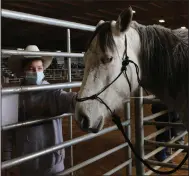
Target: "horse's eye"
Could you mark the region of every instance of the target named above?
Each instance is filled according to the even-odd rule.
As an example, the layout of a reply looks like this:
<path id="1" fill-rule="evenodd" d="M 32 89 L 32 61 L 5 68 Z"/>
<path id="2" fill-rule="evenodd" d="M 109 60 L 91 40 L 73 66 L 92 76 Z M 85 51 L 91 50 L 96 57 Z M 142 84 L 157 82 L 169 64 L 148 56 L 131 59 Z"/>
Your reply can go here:
<path id="1" fill-rule="evenodd" d="M 104 64 L 109 63 L 113 60 L 113 57 L 108 57 L 104 58 L 105 57 L 101 58 L 101 62 Z"/>
<path id="2" fill-rule="evenodd" d="M 109 58 L 108 59 L 110 63 L 113 59 L 113 57 L 111 57 Z"/>

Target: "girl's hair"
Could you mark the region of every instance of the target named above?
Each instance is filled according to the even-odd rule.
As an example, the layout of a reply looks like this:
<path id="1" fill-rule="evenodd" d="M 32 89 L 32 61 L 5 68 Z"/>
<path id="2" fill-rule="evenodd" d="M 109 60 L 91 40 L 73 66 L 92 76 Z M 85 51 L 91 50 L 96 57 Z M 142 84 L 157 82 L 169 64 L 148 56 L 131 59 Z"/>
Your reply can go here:
<path id="1" fill-rule="evenodd" d="M 30 58 L 32 59 L 27 59 L 22 61 L 22 68 L 25 68 L 29 63 L 34 61 L 41 60 L 44 65 L 44 60 L 40 58 Z"/>

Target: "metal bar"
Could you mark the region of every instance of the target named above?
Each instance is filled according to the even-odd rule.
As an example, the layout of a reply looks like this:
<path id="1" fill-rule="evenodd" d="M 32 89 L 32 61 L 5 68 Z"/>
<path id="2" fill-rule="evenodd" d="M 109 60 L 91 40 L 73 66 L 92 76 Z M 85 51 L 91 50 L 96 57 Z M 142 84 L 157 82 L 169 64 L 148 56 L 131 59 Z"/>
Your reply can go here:
<path id="1" fill-rule="evenodd" d="M 30 56 L 52 56 L 56 57 L 54 56 L 59 57 L 74 57 L 83 58 L 84 56 L 84 54 L 82 53 L 76 53 L 60 52 L 46 52 L 42 51 L 34 52 L 29 51 L 15 50 L 2 49 L 2 51 L 1 49 L 2 55 L 12 55 L 27 56 L 25 55 Z"/>
<path id="2" fill-rule="evenodd" d="M 35 51 L 37 52 L 31 51 L 26 51 L 14 50 L 2 49 L 1 51 L 2 55 L 9 55 L 24 56 L 46 56 L 67 57 L 78 57 L 83 58 L 84 54 L 82 53 L 73 53 L 59 52 L 55 52 L 39 51 Z"/>
<path id="3" fill-rule="evenodd" d="M 153 133 L 152 133 L 144 138 L 144 140 L 148 140 L 155 137 L 160 134 L 161 134 L 167 130 L 171 129 L 171 127 L 166 127 L 164 128 L 163 128 Z"/>
<path id="4" fill-rule="evenodd" d="M 179 165 L 169 163 L 165 163 L 152 160 L 146 160 L 149 164 L 154 165 L 162 166 L 170 168 L 175 168 Z M 189 168 L 187 166 L 183 166 L 178 170 L 189 170 Z"/>
<path id="5" fill-rule="evenodd" d="M 166 126 L 179 127 L 177 126 L 181 127 L 185 127 L 183 123 L 177 123 L 163 122 L 156 122 L 150 121 L 146 121 L 145 120 L 144 125 L 155 125 L 162 126 Z"/>
<path id="6" fill-rule="evenodd" d="M 76 87 L 80 87 L 81 86 L 81 82 L 73 82 L 71 83 L 66 83 L 54 84 L 42 85 L 38 86 L 40 85 L 34 86 L 36 85 L 30 86 L 21 86 L 15 87 L 3 88 L 1 92 L 2 92 L 3 95 L 6 94 L 20 93 L 34 91 L 50 90 L 57 89 L 64 89 Z"/>
<path id="7" fill-rule="evenodd" d="M 161 100 L 157 99 L 145 99 L 144 97 L 143 102 L 143 104 L 157 104 L 161 103 Z"/>
<path id="8" fill-rule="evenodd" d="M 44 118 L 42 119 L 38 119 L 30 121 L 26 121 L 21 123 L 17 123 L 3 126 L 1 128 L 2 131 L 4 131 L 17 128 L 22 127 L 30 126 L 31 125 L 43 123 L 48 121 L 57 119 L 72 115 L 72 113 L 65 113 L 65 114 L 57 116 Z"/>
<path id="9" fill-rule="evenodd" d="M 14 19 L 24 21 L 32 22 L 37 23 L 50 25 L 62 27 L 66 28 L 82 30 L 87 31 L 94 31 L 95 29 L 95 27 L 93 26 L 79 23 L 66 21 L 62 20 L 55 19 L 53 18 L 45 17 L 37 15 L 29 14 L 21 12 L 11 11 L 12 10 L 1 9 L 1 13 L 2 17 Z"/>
<path id="10" fill-rule="evenodd" d="M 136 151 L 141 158 L 145 157 L 144 156 L 144 136 L 143 119 L 143 100 L 142 95 L 143 97 L 143 92 L 142 88 L 138 88 L 140 89 L 136 92 L 136 97 L 140 97 L 136 99 L 135 100 L 135 147 Z M 136 161 L 136 175 L 144 175 L 144 166 L 137 158 Z"/>
<path id="11" fill-rule="evenodd" d="M 70 29 L 67 29 L 67 52 L 70 53 L 71 53 L 71 42 L 70 33 Z M 71 82 L 71 59 L 69 56 L 68 61 L 68 82 Z"/>
<path id="12" fill-rule="evenodd" d="M 103 176 L 107 176 L 111 175 L 120 170 L 124 167 L 130 165 L 132 163 L 132 159 L 129 159 L 129 160 L 119 165 L 113 169 L 108 172 L 104 174 L 103 175 Z M 128 175 L 126 176 L 130 176 L 132 175 Z"/>
<path id="13" fill-rule="evenodd" d="M 162 162 L 162 163 L 166 163 L 173 159 L 175 157 L 180 153 L 184 150 L 183 149 L 179 149 L 181 150 L 178 150 L 168 157 L 163 161 Z M 144 174 L 146 175 L 150 175 L 154 172 L 150 170 L 149 171 Z M 154 169 L 156 169 L 156 170 L 162 167 L 160 166 L 155 166 Z"/>
<path id="14" fill-rule="evenodd" d="M 166 147 L 159 147 L 156 149 L 144 156 L 144 159 L 147 159 L 153 156 L 157 153 L 164 149 Z M 187 134 L 187 132 L 185 132 L 180 135 L 176 137 L 167 143 L 171 144 L 183 137 L 183 136 Z"/>
<path id="15" fill-rule="evenodd" d="M 147 95 L 142 97 L 144 98 L 142 99 L 148 99 L 153 100 L 151 99 L 156 99 L 156 96 L 154 95 Z"/>
<path id="16" fill-rule="evenodd" d="M 145 140 L 145 143 L 148 144 L 152 144 L 158 146 L 164 146 L 172 148 L 181 149 L 183 149 L 188 150 L 188 146 L 186 145 L 175 144 L 171 144 L 163 142 L 154 141 L 150 140 Z"/>
<path id="17" fill-rule="evenodd" d="M 1 139 L 3 139 L 2 132 L 0 129 L 0 135 L 1 145 L 0 149 L 1 147 L 1 151 L 0 160 L 2 164 L 3 157 L 2 154 L 3 154 L 2 150 L 3 152 L 3 148 L 2 144 L 3 140 Z M 3 128 L 1 127 L 2 125 L 2 117 L 3 119 L 2 114 L 2 94 L 0 94 L 1 105 L 0 108 L 0 118 L 1 120 L 0 125 L 1 123 L 0 128 Z M 0 68 L 2 68 L 2 67 L 1 63 L 3 59 L 1 55 Z M 3 77 L 1 75 L 0 81 L 1 79 L 1 89 L 2 91 L 2 82 L 1 78 Z M 1 37 L 1 32 L 0 34 L 0 39 Z M 1 69 L 1 73 L 2 75 L 2 70 Z"/>
<path id="18" fill-rule="evenodd" d="M 70 33 L 70 29 L 67 29 L 67 52 L 70 53 L 71 53 L 71 40 Z M 73 139 L 73 133 L 72 128 L 73 130 L 72 124 L 73 118 L 74 117 L 70 116 L 69 121 L 69 134 L 70 140 Z M 72 81 L 71 76 L 71 59 L 69 56 L 68 61 L 68 82 L 71 82 Z M 70 146 L 70 157 L 71 159 L 70 162 L 72 168 L 74 164 L 73 163 L 73 146 Z M 70 93 L 72 90 L 73 89 L 69 89 Z M 70 174 L 73 176 L 73 172 Z"/>
<path id="19" fill-rule="evenodd" d="M 8 161 L 2 162 L 1 166 L 2 170 L 18 165 L 22 163 L 36 158 L 40 156 L 42 156 L 46 154 L 51 153 L 55 151 L 60 150 L 60 149 L 68 147 L 72 145 L 78 144 L 78 143 L 86 141 L 94 138 L 107 133 L 113 131 L 117 129 L 117 127 L 115 124 L 114 126 L 107 128 L 106 128 L 103 130 L 102 130 L 96 134 L 89 134 L 75 138 L 71 140 L 65 142 L 61 144 L 50 147 L 35 153 L 24 155 L 26 156 L 21 156 L 17 158 L 12 159 Z M 131 123 L 128 121 L 126 121 L 122 123 L 123 127 Z"/>
<path id="20" fill-rule="evenodd" d="M 123 144 L 122 144 L 118 146 L 117 146 L 114 148 L 100 154 L 81 163 L 74 166 L 64 171 L 57 174 L 55 175 L 58 176 L 62 176 L 67 175 L 86 166 L 105 157 L 127 146 L 129 144 L 125 143 Z"/>
<path id="21" fill-rule="evenodd" d="M 169 111 L 167 110 L 163 110 L 165 111 L 161 111 L 157 113 L 144 117 L 143 120 L 144 122 L 147 121 L 155 119 L 155 118 L 167 113 Z"/>
<path id="22" fill-rule="evenodd" d="M 172 119 L 170 115 L 170 113 L 166 114 L 168 115 L 168 122 L 171 123 L 172 122 L 171 118 Z M 169 139 L 171 139 L 173 135 L 171 134 L 172 132 L 172 130 L 170 130 L 168 131 L 169 135 Z M 171 154 L 173 153 L 172 148 L 169 148 L 170 155 Z"/>
<path id="23" fill-rule="evenodd" d="M 130 102 L 128 102 L 124 104 L 124 112 L 125 120 L 129 120 L 130 122 Z M 132 175 L 132 159 L 131 162 L 128 164 L 124 166 L 128 166 L 126 168 L 126 175 Z M 129 125 L 125 127 L 125 132 L 130 140 L 131 138 L 131 126 Z M 126 157 L 129 159 L 133 158 L 132 157 L 132 155 L 130 147 L 127 147 L 126 150 Z"/>

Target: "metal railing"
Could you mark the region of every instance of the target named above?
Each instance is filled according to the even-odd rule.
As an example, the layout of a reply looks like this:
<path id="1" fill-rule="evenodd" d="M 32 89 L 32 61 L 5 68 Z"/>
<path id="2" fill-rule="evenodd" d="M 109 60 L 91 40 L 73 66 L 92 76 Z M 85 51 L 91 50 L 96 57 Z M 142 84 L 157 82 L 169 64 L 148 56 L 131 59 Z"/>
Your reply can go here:
<path id="1" fill-rule="evenodd" d="M 11 124 L 2 126 L 1 129 L 3 131 L 9 130 L 22 127 L 31 126 L 35 124 L 39 124 L 54 120 L 69 116 L 74 115 L 71 113 L 64 113 L 63 115 L 51 117 L 47 118 L 48 117 L 44 118 L 39 118 L 41 119 L 37 118 L 39 119 L 36 118 L 36 120 L 32 120 L 19 123 Z"/>
<path id="2" fill-rule="evenodd" d="M 55 26 L 66 28 L 73 29 L 75 29 L 87 31 L 94 31 L 95 29 L 95 27 L 94 26 L 78 23 L 72 22 L 61 20 L 56 19 L 52 18 L 46 17 L 35 15 L 25 13 L 21 12 L 12 11 L 10 10 L 2 9 L 1 12 L 2 17 L 7 18 L 9 18 L 17 20 L 32 22 L 37 23 L 50 25 Z"/>
<path id="3" fill-rule="evenodd" d="M 34 86 L 36 85 L 32 86 L 23 86 L 11 87 L 3 88 L 1 92 L 3 94 L 1 95 L 10 94 L 15 94 L 27 92 L 34 91 L 32 92 L 37 91 L 59 89 L 68 89 L 72 88 L 79 87 L 81 86 L 81 82 L 73 82 L 71 83 L 66 83 L 54 84 L 42 85 Z"/>
<path id="4" fill-rule="evenodd" d="M 125 143 L 120 145 L 116 147 L 114 147 L 114 148 L 100 154 L 81 163 L 69 169 L 68 169 L 65 171 L 58 174 L 56 175 L 66 175 L 72 172 L 82 168 L 90 164 L 111 154 L 114 152 L 115 152 L 123 148 L 129 146 L 127 145 L 129 144 Z M 131 159 L 126 162 L 130 162 L 127 164 L 131 163 Z M 107 175 L 106 173 L 105 175 Z"/>
<path id="5" fill-rule="evenodd" d="M 115 124 L 114 126 L 107 128 L 103 130 L 102 130 L 96 134 L 89 134 L 79 137 L 73 139 L 65 142 L 61 144 L 50 147 L 45 149 L 38 152 L 37 152 L 23 156 L 13 159 L 12 159 L 8 161 L 2 162 L 1 169 L 5 169 L 18 165 L 22 163 L 36 158 L 53 152 L 59 150 L 63 148 L 69 147 L 76 144 L 92 139 L 98 136 L 100 136 L 109 132 L 113 131 L 117 129 L 117 127 Z M 126 121 L 121 124 L 124 126 L 129 125 L 130 121 Z"/>
<path id="6" fill-rule="evenodd" d="M 26 55 L 31 56 L 54 56 L 54 57 L 56 56 L 59 57 L 57 56 L 61 57 L 59 56 L 66 57 L 74 57 L 81 58 L 85 55 L 82 53 L 77 53 L 61 52 L 48 52 L 42 51 L 34 52 L 26 51 L 14 50 L 2 49 L 2 55 L 17 55 L 21 56 L 22 54 L 22 56 Z"/>
<path id="7" fill-rule="evenodd" d="M 84 24 L 77 23 L 61 20 L 45 17 L 8 10 L 2 9 L 2 17 L 6 18 L 37 23 L 50 25 L 62 27 L 67 28 L 67 52 L 48 52 L 44 51 L 36 52 L 30 52 L 14 50 L 2 49 L 2 54 L 7 56 L 14 55 L 19 55 L 42 56 L 61 56 L 68 57 L 68 83 L 47 85 L 34 86 L 12 87 L 2 89 L 2 95 L 11 94 L 17 94 L 25 92 L 36 91 L 48 90 L 59 89 L 70 89 L 76 87 L 80 87 L 81 82 L 72 82 L 70 75 L 71 75 L 71 59 L 69 58 L 76 57 L 83 57 L 83 53 L 71 53 L 70 33 L 70 29 L 76 29 L 86 31 L 94 31 L 96 26 L 92 26 Z M 79 137 L 72 139 L 72 118 L 70 121 L 70 140 L 58 145 L 53 146 L 37 152 L 2 162 L 1 170 L 7 169 L 11 167 L 16 166 L 28 161 L 64 148 L 72 146 L 84 141 L 86 141 L 112 131 L 117 130 L 117 128 L 115 125 L 111 127 L 103 129 L 99 133 L 95 134 L 90 134 Z M 62 173 L 57 174 L 60 175 L 64 175 L 68 173 L 72 173 L 77 170 L 82 168 L 87 165 L 92 163 L 121 149 L 127 147 L 126 151 L 127 157 L 128 155 L 128 160 L 118 166 L 107 173 L 109 175 L 125 167 L 127 168 L 127 174 L 132 176 L 132 164 L 131 151 L 127 145 L 127 143 L 124 143 L 95 157 L 81 163 L 73 167 L 73 151 L 70 157 L 72 157 L 71 162 L 71 168 L 67 169 Z M 34 121 L 29 121 L 21 123 L 7 125 L 2 127 L 2 130 L 8 130 L 27 126 L 39 123 L 44 123 L 47 121 L 56 119 L 64 117 L 72 114 L 64 114 L 64 115 L 42 119 L 32 120 Z M 131 137 L 130 116 L 130 102 L 127 102 L 125 108 L 125 115 L 126 121 L 122 123 L 129 137 Z"/>
<path id="8" fill-rule="evenodd" d="M 173 127 L 183 127 L 185 126 L 181 123 L 162 122 L 158 122 L 150 121 L 164 114 L 168 113 L 168 111 L 167 110 L 163 111 L 144 117 L 143 109 L 143 105 L 146 104 L 154 104 L 161 103 L 161 101 L 160 100 L 155 98 L 155 96 L 149 96 L 143 97 L 143 90 L 141 87 L 137 93 L 138 98 L 135 101 L 136 105 L 135 112 L 136 114 L 135 119 L 135 130 L 137 133 L 135 138 L 136 144 L 136 148 L 140 157 L 147 161 L 150 164 L 155 165 L 154 169 L 158 169 L 162 167 L 163 166 L 169 168 L 175 168 L 176 166 L 175 164 L 169 163 L 168 162 L 174 158 L 184 150 L 188 150 L 188 143 L 184 145 L 178 144 L 173 144 L 181 138 L 188 134 L 187 130 L 181 134 L 168 142 L 160 142 L 152 140 L 150 140 L 160 134 L 164 133 L 165 131 L 169 130 Z M 152 157 L 156 154 L 164 149 L 166 147 L 178 149 L 177 151 L 172 154 L 163 161 L 161 162 L 148 159 Z M 144 125 L 155 125 L 162 126 L 162 129 L 152 133 L 144 138 Z M 140 162 L 136 162 L 136 171 L 137 175 L 150 175 L 154 172 L 150 170 L 146 172 L 145 173 L 145 168 L 143 164 Z M 149 153 L 145 154 L 144 155 L 145 143 L 146 145 L 150 144 L 152 146 L 156 146 L 158 147 Z M 189 170 L 189 168 L 185 165 L 180 169 L 185 170 Z"/>

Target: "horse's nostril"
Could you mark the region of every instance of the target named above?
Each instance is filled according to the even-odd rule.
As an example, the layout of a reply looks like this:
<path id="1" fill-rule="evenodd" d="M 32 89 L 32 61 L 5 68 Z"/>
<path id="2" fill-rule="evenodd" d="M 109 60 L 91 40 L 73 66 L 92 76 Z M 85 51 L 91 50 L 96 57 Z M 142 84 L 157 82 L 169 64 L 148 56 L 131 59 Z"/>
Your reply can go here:
<path id="1" fill-rule="evenodd" d="M 81 128 L 87 130 L 88 130 L 89 126 L 89 120 L 87 116 L 83 114 L 82 113 L 81 120 Z"/>
<path id="2" fill-rule="evenodd" d="M 88 130 L 93 133 L 98 133 L 99 131 L 99 129 L 95 129 L 91 128 Z"/>

